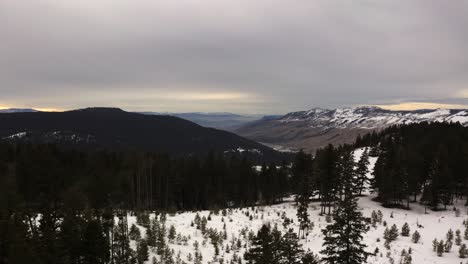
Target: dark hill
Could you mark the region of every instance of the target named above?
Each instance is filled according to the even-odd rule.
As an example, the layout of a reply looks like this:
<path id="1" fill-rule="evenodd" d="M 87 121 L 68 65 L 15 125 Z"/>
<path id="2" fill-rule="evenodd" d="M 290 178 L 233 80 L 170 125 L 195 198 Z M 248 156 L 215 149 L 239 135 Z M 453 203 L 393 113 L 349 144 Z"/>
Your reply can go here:
<path id="1" fill-rule="evenodd" d="M 127 112 L 117 108 L 88 108 L 84 109 L 62 112 L 44 112 L 0 114 L 0 138 L 4 141 L 42 143 L 53 143 L 68 146 L 97 149 L 101 148 L 117 150 L 141 150 L 155 152 L 166 152 L 179 155 L 204 154 L 210 151 L 251 155 L 266 161 L 283 159 L 284 155 L 268 147 L 226 131 L 203 127 L 191 122 L 177 117 L 158 115 L 149 115 Z"/>

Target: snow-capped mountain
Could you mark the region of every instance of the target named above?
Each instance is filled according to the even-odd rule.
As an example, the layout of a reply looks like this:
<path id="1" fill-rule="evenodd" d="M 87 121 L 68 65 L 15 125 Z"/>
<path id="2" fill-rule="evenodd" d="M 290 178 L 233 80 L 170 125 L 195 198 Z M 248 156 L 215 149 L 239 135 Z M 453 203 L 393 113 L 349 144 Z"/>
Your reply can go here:
<path id="1" fill-rule="evenodd" d="M 312 127 L 335 128 L 354 128 L 371 129 L 382 128 L 387 126 L 425 122 L 458 122 L 464 125 L 468 125 L 468 110 L 462 110 L 438 109 L 428 110 L 406 111 L 392 111 L 370 106 L 372 107 L 341 108 L 330 110 L 317 108 L 306 111 L 296 112 L 290 113 L 276 120 L 283 123 L 296 122 L 308 122 Z"/>
<path id="2" fill-rule="evenodd" d="M 258 121 L 245 125 L 235 132 L 245 137 L 274 146 L 279 146 L 299 149 L 314 150 L 328 144 L 335 144 L 352 143 L 359 134 L 364 134 L 373 130 L 378 130 L 393 125 L 399 125 L 424 122 L 458 122 L 464 126 L 468 126 L 468 110 L 456 109 L 437 109 L 409 111 L 393 111 L 371 106 L 364 106 L 364 107 L 329 109 L 324 109 L 316 108 L 306 111 L 292 112 L 278 118 Z"/>

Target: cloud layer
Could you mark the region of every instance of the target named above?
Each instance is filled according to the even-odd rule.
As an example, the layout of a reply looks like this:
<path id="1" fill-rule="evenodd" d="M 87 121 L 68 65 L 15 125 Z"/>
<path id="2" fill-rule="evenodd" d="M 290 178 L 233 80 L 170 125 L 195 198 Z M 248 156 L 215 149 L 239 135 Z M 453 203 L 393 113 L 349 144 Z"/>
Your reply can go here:
<path id="1" fill-rule="evenodd" d="M 326 0 L 239 0 L 235 1 L 215 0 L 135 0 L 70 1 L 50 0 L 30 1 L 6 0 L 0 2 L 0 105 L 66 109 L 88 106 L 118 106 L 130 110 L 174 111 L 222 111 L 266 113 L 277 113 L 316 107 L 336 107 L 366 104 L 390 104 L 425 101 L 441 103 L 467 104 L 468 76 L 468 1 L 408 0 L 385 1 L 363 0 L 330 1 Z"/>

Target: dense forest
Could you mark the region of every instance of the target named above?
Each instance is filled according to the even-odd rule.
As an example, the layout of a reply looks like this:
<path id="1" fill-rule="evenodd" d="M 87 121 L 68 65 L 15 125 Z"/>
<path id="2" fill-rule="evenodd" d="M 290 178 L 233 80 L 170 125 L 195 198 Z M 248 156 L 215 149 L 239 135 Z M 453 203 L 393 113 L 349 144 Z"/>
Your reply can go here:
<path id="1" fill-rule="evenodd" d="M 189 158 L 172 157 L 166 154 L 161 154 L 134 152 L 87 152 L 61 149 L 53 145 L 40 145 L 24 144 L 8 145 L 0 145 L 0 164 L 2 201 L 9 201 L 28 208 L 40 208 L 52 204 L 60 206 L 72 199 L 86 207 L 101 209 L 111 207 L 126 209 L 140 209 L 187 210 L 248 206 L 260 201 L 270 204 L 282 199 L 288 190 L 287 168 L 285 163 L 264 165 L 257 169 L 250 160 L 233 155 L 229 157 L 212 152 L 202 159 L 196 156 Z"/>
<path id="2" fill-rule="evenodd" d="M 216 209 L 230 207 L 250 206 L 260 202 L 267 204 L 278 202 L 289 192 L 289 185 L 286 164 L 270 164 L 257 167 L 249 160 L 235 156 L 227 157 L 223 154 L 210 153 L 203 158 L 195 156 L 188 158 L 173 157 L 163 154 L 132 152 L 86 152 L 74 150 L 65 150 L 54 145 L 40 144 L 2 144 L 0 148 L 0 263 L 105 263 L 111 258 L 114 263 L 119 263 L 109 250 L 119 236 L 107 237 L 109 231 L 121 232 L 119 225 L 125 225 L 123 220 L 127 213 L 122 212 L 141 212 L 145 210 L 172 212 L 184 210 Z M 114 225 L 113 215 L 121 215 L 120 221 Z M 102 248 L 95 248 L 97 240 L 101 241 Z M 91 260 L 86 260 L 84 254 L 92 254 Z M 11 257 L 20 258 L 13 261 Z"/>
<path id="3" fill-rule="evenodd" d="M 299 152 L 292 163 L 272 164 L 257 166 L 246 158 L 211 153 L 202 158 L 196 156 L 185 158 L 146 152 L 124 152 L 67 150 L 50 144 L 0 144 L 0 263 L 134 263 L 136 256 L 129 253 L 127 215 L 155 211 L 161 214 L 160 219 L 164 219 L 164 213 L 184 210 L 217 209 L 277 203 L 290 194 L 295 195 L 302 235 L 309 227 L 307 209 L 311 200 L 320 202 L 322 214 L 338 216 L 345 206 L 356 208 L 354 194 L 360 195 L 368 183 L 377 194 L 377 199 L 385 206 L 410 207 L 410 203 L 418 201 L 435 210 L 446 208 L 456 199 L 467 198 L 468 130 L 458 124 L 425 123 L 392 127 L 360 137 L 354 145 L 334 147 L 330 145 L 312 154 Z M 367 178 L 369 157 L 377 157 L 373 181 Z M 358 162 L 354 161 L 351 154 L 355 148 L 366 148 Z M 343 217 L 362 217 L 357 214 Z M 353 195 L 349 195 L 351 186 Z"/>
<path id="4" fill-rule="evenodd" d="M 444 123 L 423 123 L 403 126 L 394 126 L 377 133 L 369 134 L 357 140 L 356 146 L 371 146 L 370 154 L 378 157 L 375 169 L 372 185 L 378 194 L 378 198 L 385 206 L 402 206 L 409 207 L 411 202 L 416 202 L 420 196 L 420 201 L 435 210 L 446 208 L 456 199 L 466 198 L 468 189 L 468 129 L 457 123 L 452 124 Z"/>
<path id="5" fill-rule="evenodd" d="M 372 190 L 377 193 L 377 198 L 384 206 L 395 207 L 410 207 L 410 202 L 421 202 L 434 210 L 445 209 L 457 199 L 468 198 L 468 129 L 459 124 L 437 123 L 422 123 L 400 126 L 393 126 L 378 132 L 373 132 L 358 138 L 355 144 L 335 147 L 331 145 L 317 151 L 314 156 L 299 152 L 292 168 L 300 169 L 301 173 L 292 173 L 295 177 L 303 177 L 292 182 L 306 182 L 308 187 L 307 193 L 312 197 L 319 200 L 322 206 L 322 213 L 330 213 L 335 203 L 341 194 L 339 178 L 340 158 L 343 154 L 358 148 L 366 148 L 361 158 L 355 165 L 356 173 L 356 180 L 361 188 L 360 193 L 365 184 L 369 184 Z M 377 158 L 374 171 L 374 176 L 372 180 L 367 179 L 369 156 Z M 299 184 L 296 193 L 304 192 L 304 184 Z"/>

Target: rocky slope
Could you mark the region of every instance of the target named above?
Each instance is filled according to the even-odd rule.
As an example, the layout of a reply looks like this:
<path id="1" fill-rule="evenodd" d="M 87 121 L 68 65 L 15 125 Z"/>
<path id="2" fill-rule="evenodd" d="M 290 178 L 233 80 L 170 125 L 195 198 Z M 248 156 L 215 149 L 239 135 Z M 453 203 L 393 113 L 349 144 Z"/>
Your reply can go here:
<path id="1" fill-rule="evenodd" d="M 276 147 L 285 147 L 296 150 L 302 148 L 309 151 L 313 151 L 320 147 L 330 144 L 335 144 L 352 143 L 359 134 L 364 134 L 374 130 L 378 130 L 393 125 L 398 125 L 425 122 L 458 122 L 465 126 L 468 126 L 468 110 L 433 109 L 429 110 L 403 111 L 391 111 L 376 107 L 357 107 L 355 108 L 323 109 L 315 108 L 308 111 L 303 111 L 290 113 L 278 118 L 261 120 L 250 123 L 236 130 L 239 135 Z"/>

